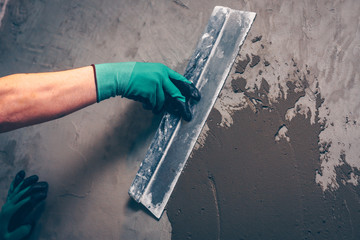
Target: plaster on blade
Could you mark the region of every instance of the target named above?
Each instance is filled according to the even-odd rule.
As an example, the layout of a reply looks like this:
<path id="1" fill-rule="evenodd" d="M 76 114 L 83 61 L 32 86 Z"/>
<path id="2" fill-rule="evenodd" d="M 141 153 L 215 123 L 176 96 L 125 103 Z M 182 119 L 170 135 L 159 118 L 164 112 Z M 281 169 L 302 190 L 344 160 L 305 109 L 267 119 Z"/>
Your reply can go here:
<path id="1" fill-rule="evenodd" d="M 156 218 L 160 218 L 164 210 L 172 192 L 201 131 L 212 108 L 223 86 L 238 53 L 256 16 L 256 13 L 235 10 L 225 7 L 216 6 L 214 9 L 204 33 L 200 39 L 194 53 L 187 66 L 184 76 L 195 84 L 201 93 L 202 99 L 196 104 L 192 105 L 193 119 L 189 122 L 184 122 L 178 117 L 167 113 L 163 116 L 158 129 L 136 176 L 129 190 L 129 195 L 136 201 L 143 204 Z"/>

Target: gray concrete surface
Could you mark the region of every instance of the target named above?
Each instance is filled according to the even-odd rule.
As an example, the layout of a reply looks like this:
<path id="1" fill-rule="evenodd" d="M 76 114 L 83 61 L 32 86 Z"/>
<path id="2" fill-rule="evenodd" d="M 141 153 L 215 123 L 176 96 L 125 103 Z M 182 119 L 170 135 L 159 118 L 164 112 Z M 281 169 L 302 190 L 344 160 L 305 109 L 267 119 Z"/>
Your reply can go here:
<path id="1" fill-rule="evenodd" d="M 44 239 L 170 239 L 171 227 L 166 215 L 158 222 L 130 202 L 127 191 L 139 165 L 143 152 L 147 149 L 146 141 L 157 127 L 158 119 L 135 103 L 124 99 L 118 98 L 105 101 L 55 121 L 6 133 L 0 135 L 1 183 L 1 198 L 3 202 L 12 177 L 20 169 L 24 169 L 30 174 L 37 174 L 44 180 L 49 181 L 50 189 L 46 209 L 37 229 L 35 238 Z M 214 6 L 209 6 L 203 10 L 191 10 L 173 1 L 22 1 L 13 0 L 8 3 L 0 31 L 0 68 L 1 76 L 18 72 L 35 72 L 60 70 L 97 63 L 123 61 L 141 61 L 162 62 L 180 71 L 184 68 Z"/>
<path id="2" fill-rule="evenodd" d="M 272 239 L 358 239 L 360 235 L 358 228 L 360 203 L 358 185 L 360 158 L 358 146 L 360 142 L 359 73 L 357 66 L 360 56 L 359 16 L 360 6 L 357 0 L 341 1 L 282 1 L 258 0 L 252 1 L 158 0 L 86 1 L 9 0 L 0 29 L 0 76 L 20 72 L 53 71 L 88 65 L 92 63 L 123 61 L 147 61 L 162 62 L 182 73 L 215 4 L 257 12 L 257 17 L 204 131 L 169 203 L 168 210 L 159 223 L 128 199 L 127 191 L 159 120 L 136 103 L 125 99 L 113 98 L 57 120 L 0 135 L 0 196 L 3 203 L 11 179 L 18 170 L 23 169 L 49 182 L 50 190 L 45 211 L 34 234 L 33 239 L 171 239 Z"/>
<path id="3" fill-rule="evenodd" d="M 360 143 L 359 112 L 359 91 L 360 87 L 358 62 L 360 58 L 359 17 L 360 5 L 358 1 L 255 1 L 242 2 L 241 9 L 255 11 L 258 15 L 217 103 L 199 140 L 198 150 L 194 152 L 180 180 L 169 204 L 168 214 L 172 227 L 172 239 L 359 239 L 360 208 L 358 179 L 359 175 L 360 152 L 358 147 Z M 190 196 L 187 200 L 191 205 L 182 201 L 180 196 Z"/>

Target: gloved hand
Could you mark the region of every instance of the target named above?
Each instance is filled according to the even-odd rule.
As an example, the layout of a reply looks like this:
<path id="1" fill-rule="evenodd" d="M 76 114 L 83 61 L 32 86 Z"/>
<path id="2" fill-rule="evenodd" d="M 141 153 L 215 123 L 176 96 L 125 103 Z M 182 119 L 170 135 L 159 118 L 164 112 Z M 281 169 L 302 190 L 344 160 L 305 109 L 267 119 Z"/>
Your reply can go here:
<path id="1" fill-rule="evenodd" d="M 144 108 L 148 109 L 152 109 L 154 113 L 161 112 L 166 107 L 181 115 L 186 121 L 190 121 L 192 117 L 188 101 L 191 98 L 197 101 L 200 101 L 200 94 L 194 85 L 183 76 L 164 65 L 159 63 L 123 62 L 125 63 L 110 63 L 94 65 L 97 87 L 97 102 L 118 95 L 131 99 L 139 101 L 143 103 Z"/>
<path id="2" fill-rule="evenodd" d="M 34 175 L 25 179 L 25 171 L 20 171 L 16 176 L 11 185 L 8 194 L 6 202 L 3 206 L 0 213 L 0 240 L 13 240 L 22 239 L 27 236 L 28 236 L 32 229 L 32 227 L 37 219 L 38 215 L 34 210 L 46 197 L 48 189 L 48 184 L 45 182 L 38 182 L 38 176 Z"/>

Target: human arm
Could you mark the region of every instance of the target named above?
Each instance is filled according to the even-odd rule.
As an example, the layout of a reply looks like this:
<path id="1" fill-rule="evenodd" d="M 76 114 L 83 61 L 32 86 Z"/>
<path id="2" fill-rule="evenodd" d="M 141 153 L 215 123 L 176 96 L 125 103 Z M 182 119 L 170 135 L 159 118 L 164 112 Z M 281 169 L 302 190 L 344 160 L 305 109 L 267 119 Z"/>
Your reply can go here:
<path id="1" fill-rule="evenodd" d="M 7 76 L 0 78 L 0 132 L 4 132 L 19 128 L 55 119 L 66 115 L 96 102 L 96 91 L 93 68 L 90 66 L 86 67 L 57 72 L 21 74 L 16 74 Z"/>
<path id="2" fill-rule="evenodd" d="M 16 74 L 0 78 L 0 133 L 22 127 L 43 122 L 61 117 L 75 111 L 92 104 L 118 95 L 142 102 L 147 109 L 152 109 L 155 113 L 160 112 L 166 107 L 183 117 L 186 121 L 190 121 L 192 116 L 187 99 L 200 100 L 200 94 L 193 84 L 184 77 L 162 64 L 152 63 L 124 62 L 126 63 L 114 63 L 102 64 L 81 68 L 58 72 L 23 74 Z"/>

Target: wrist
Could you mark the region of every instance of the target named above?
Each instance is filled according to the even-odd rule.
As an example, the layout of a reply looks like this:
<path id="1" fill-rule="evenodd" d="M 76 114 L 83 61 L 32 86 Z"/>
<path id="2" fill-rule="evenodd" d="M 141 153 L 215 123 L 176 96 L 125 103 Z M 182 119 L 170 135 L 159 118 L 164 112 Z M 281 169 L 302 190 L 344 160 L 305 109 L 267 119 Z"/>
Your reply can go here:
<path id="1" fill-rule="evenodd" d="M 132 72 L 136 62 L 122 62 L 120 63 L 113 63 L 95 64 L 93 65 L 96 85 L 97 97 L 97 103 L 108 98 L 123 95 L 126 89 L 128 84 L 131 77 Z"/>

